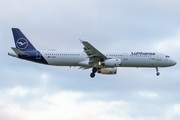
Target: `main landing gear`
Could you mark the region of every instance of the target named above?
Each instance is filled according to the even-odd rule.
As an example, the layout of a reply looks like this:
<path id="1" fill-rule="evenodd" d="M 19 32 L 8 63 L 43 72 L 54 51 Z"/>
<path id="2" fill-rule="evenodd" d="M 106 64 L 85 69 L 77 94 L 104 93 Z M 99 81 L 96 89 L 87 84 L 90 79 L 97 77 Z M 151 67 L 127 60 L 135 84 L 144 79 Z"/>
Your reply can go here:
<path id="1" fill-rule="evenodd" d="M 93 67 L 92 72 L 90 75 L 91 78 L 94 78 L 95 77 L 95 73 L 96 73 L 98 69 L 95 67 Z M 156 67 L 156 75 L 159 76 L 160 74 L 158 67 Z"/>
<path id="2" fill-rule="evenodd" d="M 156 67 L 156 75 L 159 76 L 160 75 L 158 67 Z"/>
<path id="3" fill-rule="evenodd" d="M 91 72 L 90 76 L 92 78 L 96 77 L 95 76 L 96 71 L 97 73 L 97 68 L 95 66 L 92 70 L 92 74 Z"/>

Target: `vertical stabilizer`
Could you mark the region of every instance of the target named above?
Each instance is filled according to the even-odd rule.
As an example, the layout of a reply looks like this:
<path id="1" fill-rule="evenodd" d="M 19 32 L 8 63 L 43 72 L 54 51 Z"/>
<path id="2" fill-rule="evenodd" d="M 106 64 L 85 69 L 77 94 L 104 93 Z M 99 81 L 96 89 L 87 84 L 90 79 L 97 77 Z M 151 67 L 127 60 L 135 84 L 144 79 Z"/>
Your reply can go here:
<path id="1" fill-rule="evenodd" d="M 18 28 L 12 28 L 12 30 L 14 38 L 16 48 L 18 48 L 20 50 L 24 51 L 33 50 L 37 50 L 35 48 L 30 42 Z"/>

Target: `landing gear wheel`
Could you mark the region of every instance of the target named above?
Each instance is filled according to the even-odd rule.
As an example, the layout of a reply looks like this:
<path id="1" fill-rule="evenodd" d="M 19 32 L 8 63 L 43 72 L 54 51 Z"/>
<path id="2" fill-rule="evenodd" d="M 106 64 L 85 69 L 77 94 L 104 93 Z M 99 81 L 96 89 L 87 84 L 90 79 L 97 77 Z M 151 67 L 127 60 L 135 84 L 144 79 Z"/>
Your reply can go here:
<path id="1" fill-rule="evenodd" d="M 95 73 L 97 72 L 97 68 L 95 67 L 93 67 L 92 72 Z"/>
<path id="2" fill-rule="evenodd" d="M 91 73 L 90 76 L 92 78 L 96 77 L 95 76 L 95 73 Z"/>
<path id="3" fill-rule="evenodd" d="M 156 75 L 159 76 L 160 75 L 158 67 L 156 67 Z"/>
<path id="4" fill-rule="evenodd" d="M 158 72 L 155 74 L 158 76 L 161 74 Z"/>

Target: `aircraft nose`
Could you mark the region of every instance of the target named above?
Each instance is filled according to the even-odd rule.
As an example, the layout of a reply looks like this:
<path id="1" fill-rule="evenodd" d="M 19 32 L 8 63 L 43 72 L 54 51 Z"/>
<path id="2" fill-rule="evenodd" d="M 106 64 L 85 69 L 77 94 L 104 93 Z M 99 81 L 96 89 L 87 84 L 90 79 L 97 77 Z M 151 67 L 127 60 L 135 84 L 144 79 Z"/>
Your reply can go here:
<path id="1" fill-rule="evenodd" d="M 172 59 L 172 64 L 175 65 L 177 64 L 177 62 L 173 60 Z"/>

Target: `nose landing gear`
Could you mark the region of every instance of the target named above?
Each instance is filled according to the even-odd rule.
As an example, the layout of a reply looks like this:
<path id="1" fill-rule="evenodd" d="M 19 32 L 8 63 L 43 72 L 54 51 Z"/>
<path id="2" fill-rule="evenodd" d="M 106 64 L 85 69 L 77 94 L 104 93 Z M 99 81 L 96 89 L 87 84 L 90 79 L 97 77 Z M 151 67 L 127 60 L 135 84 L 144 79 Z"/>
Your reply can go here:
<path id="1" fill-rule="evenodd" d="M 91 72 L 90 76 L 92 78 L 96 77 L 95 76 L 96 71 L 97 73 L 97 68 L 95 66 L 92 70 L 92 74 Z"/>
<path id="2" fill-rule="evenodd" d="M 156 67 L 156 75 L 159 76 L 160 74 L 158 67 Z"/>

